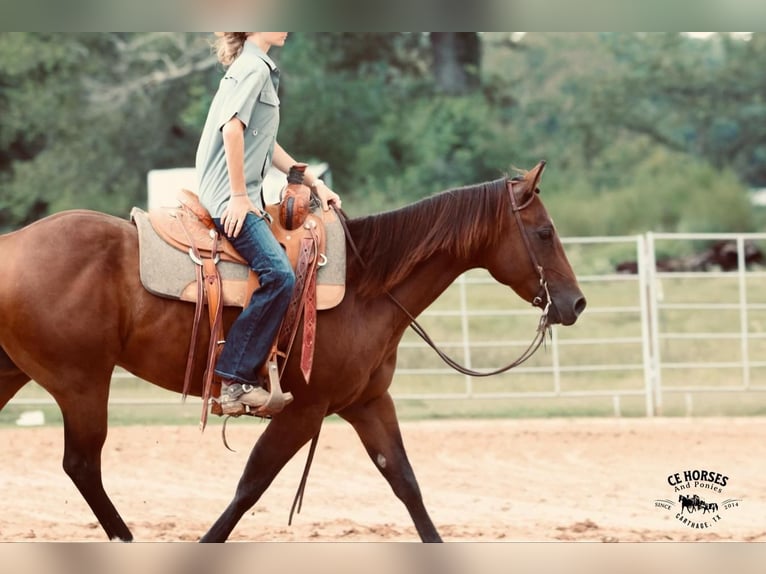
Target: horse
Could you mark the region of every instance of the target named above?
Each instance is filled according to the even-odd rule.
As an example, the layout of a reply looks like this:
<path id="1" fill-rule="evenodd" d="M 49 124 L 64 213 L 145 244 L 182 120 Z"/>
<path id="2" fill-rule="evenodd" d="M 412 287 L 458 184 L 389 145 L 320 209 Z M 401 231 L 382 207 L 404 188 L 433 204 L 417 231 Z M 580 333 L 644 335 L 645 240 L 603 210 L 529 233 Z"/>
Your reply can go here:
<path id="1" fill-rule="evenodd" d="M 698 506 L 698 501 L 691 497 L 681 494 L 678 499 L 682 504 L 681 514 L 683 514 L 684 509 L 689 509 L 689 512 L 693 512 Z"/>
<path id="2" fill-rule="evenodd" d="M 424 505 L 420 489 L 406 453 L 389 387 L 396 365 L 398 343 L 415 316 L 425 310 L 460 274 L 480 266 L 526 301 L 546 310 L 545 323 L 573 325 L 587 304 L 553 224 L 541 200 L 538 184 L 545 163 L 541 163 L 519 176 L 442 191 L 401 208 L 347 220 L 347 231 L 357 251 L 347 250 L 347 291 L 340 305 L 317 314 L 315 362 L 309 385 L 303 379 L 295 352 L 286 360 L 281 385 L 295 400 L 270 420 L 252 449 L 231 501 L 200 542 L 223 542 L 288 461 L 317 434 L 325 417 L 335 413 L 353 426 L 372 461 L 408 511 L 422 542 L 442 541 Z M 101 456 L 107 433 L 107 405 L 113 369 L 117 365 L 144 380 L 174 392 L 182 392 L 194 308 L 192 304 L 153 295 L 141 286 L 138 270 L 139 247 L 136 227 L 125 219 L 93 211 L 75 210 L 54 214 L 0 237 L 0 253 L 5 271 L 0 282 L 0 410 L 27 382 L 34 380 L 51 394 L 63 414 L 64 440 L 63 469 L 81 493 L 109 539 L 131 542 L 133 535 L 105 491 L 102 481 Z M 197 358 L 190 395 L 201 396 L 205 357 Z M 237 308 L 225 308 L 224 323 L 226 329 L 236 319 Z M 198 344 L 208 344 L 209 328 L 202 327 Z"/>

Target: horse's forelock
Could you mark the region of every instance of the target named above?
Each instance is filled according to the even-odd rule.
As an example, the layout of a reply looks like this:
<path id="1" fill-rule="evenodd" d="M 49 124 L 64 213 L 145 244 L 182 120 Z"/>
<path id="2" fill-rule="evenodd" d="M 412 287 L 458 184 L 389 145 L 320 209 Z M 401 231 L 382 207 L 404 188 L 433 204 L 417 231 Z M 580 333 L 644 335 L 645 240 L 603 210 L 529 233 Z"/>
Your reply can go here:
<path id="1" fill-rule="evenodd" d="M 371 296 L 392 288 L 410 273 L 415 265 L 438 252 L 446 252 L 459 259 L 467 258 L 478 249 L 494 242 L 502 231 L 501 216 L 507 208 L 506 178 L 494 181 L 445 191 L 399 209 L 349 221 L 349 228 L 365 264 L 363 268 L 352 256 L 349 276 L 361 294 Z"/>

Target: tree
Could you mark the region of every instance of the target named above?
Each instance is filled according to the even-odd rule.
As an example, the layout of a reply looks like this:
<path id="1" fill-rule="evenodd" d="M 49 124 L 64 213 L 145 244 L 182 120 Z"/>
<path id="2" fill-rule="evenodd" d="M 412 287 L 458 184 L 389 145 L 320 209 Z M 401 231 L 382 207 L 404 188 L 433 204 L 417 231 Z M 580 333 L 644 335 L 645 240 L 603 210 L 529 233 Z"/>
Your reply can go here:
<path id="1" fill-rule="evenodd" d="M 766 60 L 766 34 L 758 33 L 744 38 L 727 34 L 717 34 L 705 39 L 693 38 L 674 33 L 641 35 L 610 35 L 605 44 L 621 64 L 619 73 L 600 83 L 601 93 L 593 103 L 608 114 L 605 121 L 636 134 L 641 134 L 666 147 L 701 157 L 720 170 L 727 167 L 737 170 L 744 181 L 755 186 L 766 185 L 766 80 L 762 66 Z"/>
<path id="2" fill-rule="evenodd" d="M 211 71 L 215 62 L 202 35 L 168 34 L 73 34 L 3 33 L 0 37 L 0 112 L 4 120 L 0 125 L 0 228 L 17 227 L 55 211 L 75 207 L 88 207 L 126 216 L 131 206 L 145 204 L 145 174 L 153 168 L 193 163 L 199 116 L 193 111 L 212 91 L 212 82 L 205 80 L 205 71 Z"/>
<path id="3" fill-rule="evenodd" d="M 700 180 L 699 174 L 719 173 L 733 197 L 738 191 L 732 181 L 738 177 L 752 185 L 766 186 L 766 76 L 761 72 L 766 58 L 766 34 L 756 33 L 745 40 L 722 34 L 701 41 L 678 34 L 591 33 L 587 34 L 431 33 L 294 33 L 285 47 L 271 54 L 282 68 L 280 142 L 300 159 L 328 161 L 352 213 L 406 202 L 441 188 L 489 179 L 547 158 L 546 199 L 575 189 L 576 206 L 598 193 L 625 197 L 642 187 L 657 166 L 696 166 L 673 180 Z M 193 165 L 197 139 L 222 72 L 210 50 L 210 33 L 0 33 L 0 228 L 13 228 L 70 207 L 87 207 L 122 215 L 146 201 L 146 173 L 152 169 Z M 671 226 L 695 220 L 680 211 Z M 583 218 L 590 226 L 591 210 Z"/>

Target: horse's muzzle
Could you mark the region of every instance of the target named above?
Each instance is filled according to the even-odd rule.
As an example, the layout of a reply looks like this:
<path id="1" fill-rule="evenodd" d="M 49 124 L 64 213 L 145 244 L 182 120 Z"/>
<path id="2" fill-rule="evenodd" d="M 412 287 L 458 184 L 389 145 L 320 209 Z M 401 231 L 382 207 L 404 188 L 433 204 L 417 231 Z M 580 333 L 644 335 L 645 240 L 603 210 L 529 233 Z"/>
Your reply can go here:
<path id="1" fill-rule="evenodd" d="M 567 326 L 574 324 L 581 313 L 585 310 L 587 303 L 585 296 L 581 294 L 572 300 L 567 300 L 563 298 L 552 297 L 552 303 L 548 312 L 548 324 L 560 324 Z"/>

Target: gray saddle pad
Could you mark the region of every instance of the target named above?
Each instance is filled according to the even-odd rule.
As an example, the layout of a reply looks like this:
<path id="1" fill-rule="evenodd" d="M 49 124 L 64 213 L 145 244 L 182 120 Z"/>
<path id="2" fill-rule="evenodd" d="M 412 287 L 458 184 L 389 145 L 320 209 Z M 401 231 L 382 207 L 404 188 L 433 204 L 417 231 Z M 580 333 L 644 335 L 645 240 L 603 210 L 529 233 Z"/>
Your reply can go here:
<path id="1" fill-rule="evenodd" d="M 140 208 L 134 207 L 129 215 L 138 229 L 140 262 L 139 273 L 142 284 L 149 292 L 162 297 L 191 301 L 196 297 L 196 265 L 187 253 L 182 252 L 165 242 L 154 230 L 149 220 L 148 214 Z M 319 268 L 317 276 L 317 309 L 327 309 L 333 307 L 341 301 L 345 292 L 346 254 L 345 236 L 340 221 L 325 221 L 327 263 Z M 224 305 L 244 306 L 243 295 L 249 269 L 244 265 L 226 261 L 222 261 L 217 265 L 224 284 Z"/>

